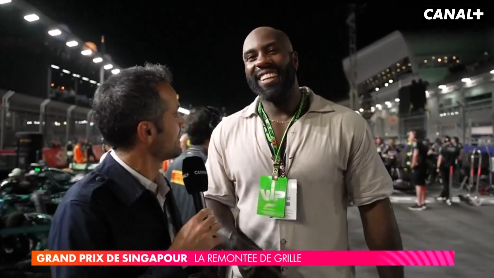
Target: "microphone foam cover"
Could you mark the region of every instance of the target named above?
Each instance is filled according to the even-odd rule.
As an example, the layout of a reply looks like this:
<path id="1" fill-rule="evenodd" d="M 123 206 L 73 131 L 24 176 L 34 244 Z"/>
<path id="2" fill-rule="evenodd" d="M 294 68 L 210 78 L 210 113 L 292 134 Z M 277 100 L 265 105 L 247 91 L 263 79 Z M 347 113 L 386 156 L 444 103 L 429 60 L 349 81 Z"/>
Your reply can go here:
<path id="1" fill-rule="evenodd" d="M 195 156 L 192 157 L 186 157 L 183 161 L 182 169 L 183 181 L 188 194 L 192 194 L 200 192 L 204 192 L 208 190 L 208 178 L 206 168 L 202 158 Z"/>

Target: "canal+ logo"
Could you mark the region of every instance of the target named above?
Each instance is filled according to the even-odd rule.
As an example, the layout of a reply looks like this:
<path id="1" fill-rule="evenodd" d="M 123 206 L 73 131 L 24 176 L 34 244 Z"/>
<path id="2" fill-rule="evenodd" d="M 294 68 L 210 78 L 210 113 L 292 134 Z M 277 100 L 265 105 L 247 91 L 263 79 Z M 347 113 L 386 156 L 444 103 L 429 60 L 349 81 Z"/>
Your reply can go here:
<path id="1" fill-rule="evenodd" d="M 428 20 L 480 20 L 480 17 L 485 14 L 479 9 L 474 10 L 472 9 L 426 9 L 424 13 L 424 18 Z"/>

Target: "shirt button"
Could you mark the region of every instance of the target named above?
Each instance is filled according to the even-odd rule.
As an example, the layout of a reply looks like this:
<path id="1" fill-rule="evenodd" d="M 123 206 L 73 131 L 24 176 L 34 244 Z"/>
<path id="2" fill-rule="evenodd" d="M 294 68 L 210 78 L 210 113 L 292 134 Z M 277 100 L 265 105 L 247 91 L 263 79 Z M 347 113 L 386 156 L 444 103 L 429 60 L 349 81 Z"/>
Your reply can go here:
<path id="1" fill-rule="evenodd" d="M 284 245 L 288 242 L 284 239 L 282 239 L 281 242 L 282 245 Z"/>

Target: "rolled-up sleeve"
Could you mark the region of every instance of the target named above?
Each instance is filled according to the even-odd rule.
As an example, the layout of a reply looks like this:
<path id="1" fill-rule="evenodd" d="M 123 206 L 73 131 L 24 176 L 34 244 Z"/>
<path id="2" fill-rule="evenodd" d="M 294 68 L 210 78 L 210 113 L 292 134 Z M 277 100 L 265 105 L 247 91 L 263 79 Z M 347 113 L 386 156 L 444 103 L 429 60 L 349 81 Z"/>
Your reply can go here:
<path id="1" fill-rule="evenodd" d="M 351 133 L 349 137 L 349 152 L 347 168 L 345 175 L 345 182 L 348 189 L 353 198 L 354 204 L 358 206 L 369 204 L 381 199 L 389 197 L 393 192 L 393 188 L 392 181 L 384 165 L 377 152 L 371 131 L 366 121 L 362 117 L 355 113 L 349 113 L 346 118 L 345 128 L 350 129 Z"/>
<path id="2" fill-rule="evenodd" d="M 229 207 L 234 208 L 236 205 L 235 189 L 233 183 L 228 176 L 228 168 L 225 162 L 224 155 L 224 145 L 221 139 L 221 135 L 223 127 L 223 123 L 220 123 L 213 132 L 209 143 L 208 154 L 208 158 L 206 163 L 206 167 L 208 174 L 208 183 L 209 187 L 207 192 L 204 193 L 205 198 L 217 201 Z"/>

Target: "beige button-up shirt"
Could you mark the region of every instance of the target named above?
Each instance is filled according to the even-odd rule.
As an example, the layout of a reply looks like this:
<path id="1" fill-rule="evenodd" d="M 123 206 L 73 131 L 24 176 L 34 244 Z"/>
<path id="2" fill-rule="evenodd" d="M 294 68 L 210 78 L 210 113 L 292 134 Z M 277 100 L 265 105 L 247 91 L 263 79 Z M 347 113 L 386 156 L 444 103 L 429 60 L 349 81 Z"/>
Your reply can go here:
<path id="1" fill-rule="evenodd" d="M 348 250 L 347 210 L 349 191 L 356 206 L 364 205 L 389 196 L 393 193 L 392 182 L 376 151 L 371 132 L 365 120 L 354 111 L 324 99 L 306 88 L 309 92 L 311 102 L 309 111 L 293 124 L 287 135 L 287 175 L 289 179 L 296 179 L 298 184 L 297 201 L 297 220 L 278 220 L 263 216 L 257 215 L 260 175 L 271 175 L 273 165 L 271 154 L 263 129 L 262 122 L 256 111 L 259 98 L 247 107 L 223 120 L 213 133 L 209 144 L 207 167 L 209 179 L 209 189 L 204 196 L 240 210 L 237 220 L 240 229 L 265 250 Z M 354 269 L 350 267 L 290 267 L 282 269 L 286 277 L 315 277 L 354 278 Z"/>

